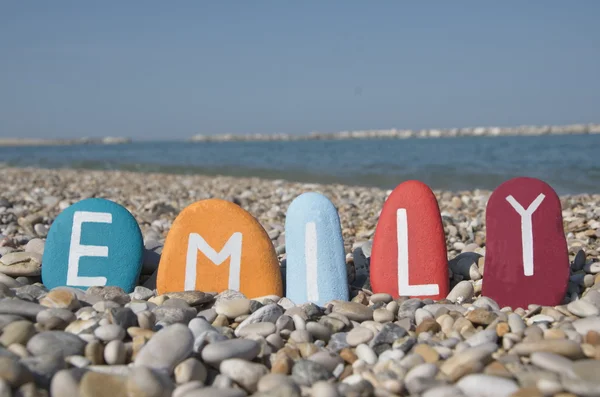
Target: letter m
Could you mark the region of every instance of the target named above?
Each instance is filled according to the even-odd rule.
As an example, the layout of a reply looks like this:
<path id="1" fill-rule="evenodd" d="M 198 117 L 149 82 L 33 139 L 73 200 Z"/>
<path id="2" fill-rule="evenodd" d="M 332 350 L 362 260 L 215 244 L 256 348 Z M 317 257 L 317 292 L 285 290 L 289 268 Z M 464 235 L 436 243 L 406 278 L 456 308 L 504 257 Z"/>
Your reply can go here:
<path id="1" fill-rule="evenodd" d="M 228 288 L 234 290 L 239 290 L 240 284 L 240 272 L 242 241 L 242 233 L 236 231 L 225 244 L 220 252 L 215 251 L 198 233 L 190 233 L 188 241 L 188 247 L 186 259 L 184 290 L 191 291 L 196 289 L 197 263 L 197 252 L 200 251 L 211 261 L 218 266 L 222 264 L 227 258 L 230 258 L 230 265 L 228 283 Z"/>

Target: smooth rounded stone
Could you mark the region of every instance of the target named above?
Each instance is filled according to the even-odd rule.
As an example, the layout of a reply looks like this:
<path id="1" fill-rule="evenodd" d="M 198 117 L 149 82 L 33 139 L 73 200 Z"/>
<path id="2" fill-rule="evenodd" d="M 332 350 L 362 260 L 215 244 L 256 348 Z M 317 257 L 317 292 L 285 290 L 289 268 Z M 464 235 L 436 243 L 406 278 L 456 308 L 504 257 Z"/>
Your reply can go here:
<path id="1" fill-rule="evenodd" d="M 69 356 L 65 358 L 65 362 L 69 364 L 74 367 L 83 368 L 88 366 L 91 365 L 91 361 L 85 357 L 83 356 Z"/>
<path id="2" fill-rule="evenodd" d="M 27 367 L 34 377 L 34 381 L 43 388 L 47 388 L 50 386 L 51 380 L 55 373 L 66 368 L 67 364 L 64 358 L 57 355 L 44 354 L 42 355 L 26 357 L 20 360 L 21 364 Z"/>
<path id="3" fill-rule="evenodd" d="M 2 299 L 0 306 L 0 314 L 8 314 L 19 315 L 23 317 L 28 318 L 35 319 L 38 313 L 46 309 L 44 306 L 34 303 L 19 299 Z"/>
<path id="4" fill-rule="evenodd" d="M 565 390 L 578 396 L 600 396 L 600 384 L 597 383 L 597 381 L 592 382 L 579 379 L 575 379 L 566 377 L 561 378 L 561 383 Z"/>
<path id="5" fill-rule="evenodd" d="M 531 325 L 539 323 L 552 323 L 556 320 L 551 316 L 542 314 L 538 314 L 528 318 L 527 322 L 530 326 Z"/>
<path id="6" fill-rule="evenodd" d="M 295 314 L 291 316 L 294 323 L 294 326 L 295 330 L 305 330 L 306 328 L 306 321 L 299 315 Z"/>
<path id="7" fill-rule="evenodd" d="M 458 304 L 451 304 L 434 303 L 430 304 L 425 304 L 422 308 L 430 312 L 436 319 L 438 315 L 438 311 L 442 310 L 445 313 L 453 311 L 463 314 L 467 312 L 467 310 L 465 307 Z"/>
<path id="8" fill-rule="evenodd" d="M 279 317 L 283 315 L 283 309 L 276 304 L 268 304 L 255 311 L 238 326 L 235 331 L 235 335 L 238 336 L 241 329 L 250 324 L 262 322 L 268 322 L 275 323 Z"/>
<path id="9" fill-rule="evenodd" d="M 33 323 L 29 322 L 31 321 L 24 320 L 13 322 L 7 325 L 2 329 L 2 333 L 0 336 L 0 344 L 7 347 L 12 344 L 17 343 L 23 345 L 25 345 L 30 338 L 35 334 L 35 329 Z"/>
<path id="10" fill-rule="evenodd" d="M 297 360 L 292 367 L 292 377 L 299 385 L 310 386 L 319 381 L 325 381 L 333 377 L 331 373 L 322 365 L 316 362 L 308 360 Z"/>
<path id="11" fill-rule="evenodd" d="M 127 397 L 170 397 L 173 390 L 173 385 L 171 380 L 165 376 L 145 367 L 133 367 L 127 376 L 126 385 Z"/>
<path id="12" fill-rule="evenodd" d="M 12 277 L 11 277 L 0 272 L 0 283 L 4 285 L 9 288 L 17 288 L 22 286 L 21 284 Z"/>
<path id="13" fill-rule="evenodd" d="M 199 381 L 203 383 L 206 381 L 208 372 L 204 364 L 198 360 L 194 358 L 188 358 L 176 366 L 174 372 L 175 380 L 177 384 L 182 384 L 187 383 L 193 381 Z"/>
<path id="14" fill-rule="evenodd" d="M 45 241 L 39 238 L 34 238 L 28 241 L 28 242 L 24 247 L 24 251 L 27 252 L 31 252 L 36 253 L 40 255 L 44 255 L 43 254 L 45 243 Z"/>
<path id="15" fill-rule="evenodd" d="M 239 316 L 250 313 L 250 300 L 245 298 L 237 298 L 239 299 L 223 300 L 219 301 L 214 307 L 217 314 L 225 315 L 228 319 L 233 319 Z"/>
<path id="16" fill-rule="evenodd" d="M 477 332 L 465 340 L 465 341 L 469 346 L 473 347 L 492 342 L 492 343 L 496 343 L 498 339 L 498 335 L 495 329 L 488 329 L 481 331 Z"/>
<path id="17" fill-rule="evenodd" d="M 584 356 L 581 346 L 577 343 L 570 340 L 541 340 L 536 342 L 531 342 L 521 343 L 514 346 L 510 353 L 519 355 L 520 356 L 527 356 L 535 352 L 544 352 L 553 353 L 572 359 L 578 359 Z"/>
<path id="18" fill-rule="evenodd" d="M 105 362 L 109 365 L 120 365 L 125 364 L 126 358 L 126 348 L 124 344 L 121 340 L 112 340 L 106 344 L 104 351 L 104 358 Z"/>
<path id="19" fill-rule="evenodd" d="M 386 323 L 381 329 L 369 343 L 370 348 L 374 348 L 377 346 L 387 344 L 392 344 L 397 340 L 405 336 L 407 333 L 406 329 L 400 326 L 395 323 Z"/>
<path id="20" fill-rule="evenodd" d="M 377 361 L 377 356 L 375 352 L 368 345 L 364 344 L 361 344 L 356 347 L 355 352 L 355 353 L 358 357 L 358 358 L 371 365 L 375 364 Z"/>
<path id="21" fill-rule="evenodd" d="M 218 388 L 213 386 L 197 389 L 193 389 L 181 395 L 180 397 L 244 397 L 248 395 L 244 390 L 232 388 Z"/>
<path id="22" fill-rule="evenodd" d="M 488 297 L 482 296 L 478 297 L 473 303 L 473 306 L 486 309 L 490 311 L 500 311 L 500 308 L 498 304 L 492 299 Z"/>
<path id="23" fill-rule="evenodd" d="M 518 390 L 518 385 L 513 381 L 509 379 L 493 376 L 481 374 L 472 374 L 462 378 L 456 385 L 467 397 L 507 397 Z"/>
<path id="24" fill-rule="evenodd" d="M 13 322 L 17 321 L 21 321 L 25 319 L 24 318 L 20 316 L 16 315 L 2 314 L 0 314 L 0 331 L 6 326 Z"/>
<path id="25" fill-rule="evenodd" d="M 106 324 L 108 325 L 103 325 L 99 327 L 94 330 L 94 335 L 99 339 L 105 342 L 116 340 L 123 340 L 126 334 L 125 330 L 121 327 L 117 325 L 113 324 Z"/>
<path id="26" fill-rule="evenodd" d="M 123 376 L 89 371 L 82 377 L 79 389 L 81 397 L 127 397 L 126 386 L 127 377 Z"/>
<path id="27" fill-rule="evenodd" d="M 286 390 L 290 396 L 300 396 L 300 388 L 296 385 L 291 377 L 286 375 L 275 373 L 271 373 L 264 376 L 258 381 L 257 388 L 258 392 L 268 392 L 273 390 L 276 394 L 281 388 Z"/>
<path id="28" fill-rule="evenodd" d="M 571 323 L 574 328 L 579 334 L 584 335 L 588 333 L 589 331 L 593 331 L 600 332 L 600 317 L 586 317 L 588 318 L 583 318 L 576 320 Z"/>
<path id="29" fill-rule="evenodd" d="M 313 396 L 326 397 L 339 397 L 341 396 L 335 384 L 330 383 L 325 381 L 318 381 L 312 385 L 311 392 Z"/>
<path id="30" fill-rule="evenodd" d="M 598 386 L 600 386 L 600 379 L 597 377 L 600 372 L 600 360 L 588 359 L 584 360 L 579 360 L 572 363 L 571 369 L 573 374 L 579 379 L 596 384 Z"/>
<path id="31" fill-rule="evenodd" d="M 313 339 L 317 340 L 321 340 L 326 343 L 330 340 L 331 330 L 326 326 L 322 324 L 315 322 L 306 322 L 306 330 L 312 335 Z"/>
<path id="32" fill-rule="evenodd" d="M 143 312 L 136 313 L 136 317 L 138 324 L 140 328 L 149 329 L 153 329 L 155 325 L 156 321 L 155 315 L 152 312 L 148 311 L 141 311 Z"/>
<path id="33" fill-rule="evenodd" d="M 351 302 L 335 301 L 332 309 L 333 313 L 337 313 L 341 314 L 345 316 L 351 320 L 360 322 L 374 319 L 373 318 L 373 310 L 370 308 L 359 303 Z"/>
<path id="34" fill-rule="evenodd" d="M 197 314 L 196 310 L 192 308 L 188 307 L 176 307 L 162 306 L 158 306 L 152 310 L 157 322 L 168 324 L 176 324 L 174 323 L 188 324 L 191 319 L 195 318 Z"/>
<path id="35" fill-rule="evenodd" d="M 243 359 L 235 358 L 222 361 L 219 367 L 221 374 L 228 376 L 231 379 L 244 388 L 247 392 L 252 393 L 257 392 L 257 384 L 261 377 L 269 373 L 267 367 L 261 364 L 249 362 Z"/>
<path id="36" fill-rule="evenodd" d="M 71 310 L 75 310 L 80 307 L 80 303 L 76 295 L 69 290 L 57 288 L 50 291 L 42 298 L 38 301 L 42 305 L 51 308 L 59 308 Z"/>
<path id="37" fill-rule="evenodd" d="M 438 367 L 434 364 L 429 363 L 425 363 L 416 366 L 411 369 L 405 376 L 404 380 L 407 385 L 414 382 L 419 378 L 426 379 L 433 379 L 438 372 Z"/>
<path id="38" fill-rule="evenodd" d="M 573 362 L 570 360 L 560 355 L 552 353 L 544 352 L 535 352 L 530 354 L 530 360 L 532 364 L 540 368 L 553 372 L 561 374 L 571 374 L 572 372 Z"/>
<path id="39" fill-rule="evenodd" d="M 110 300 L 102 300 L 95 302 L 92 306 L 92 308 L 96 311 L 100 313 L 103 313 L 108 310 L 112 308 L 118 308 L 122 306 L 118 303 Z"/>
<path id="40" fill-rule="evenodd" d="M 143 286 L 136 286 L 130 296 L 132 300 L 147 300 L 155 296 L 155 292 L 152 290 Z"/>
<path id="41" fill-rule="evenodd" d="M 582 300 L 577 300 L 570 302 L 567 306 L 567 308 L 570 312 L 579 317 L 587 317 L 598 316 L 600 313 L 600 309 L 592 304 L 586 301 L 581 299 Z"/>
<path id="42" fill-rule="evenodd" d="M 79 383 L 85 371 L 78 369 L 64 369 L 59 371 L 53 376 L 50 387 L 50 396 L 60 396 L 79 397 Z"/>
<path id="43" fill-rule="evenodd" d="M 123 308 L 113 308 L 108 310 L 108 318 L 112 325 L 113 324 L 119 326 L 124 329 L 127 329 L 131 327 L 136 327 L 138 324 L 137 317 L 133 310 L 124 306 Z"/>
<path id="44" fill-rule="evenodd" d="M 446 299 L 454 303 L 459 303 L 466 302 L 472 299 L 474 295 L 474 290 L 473 285 L 470 281 L 461 281 L 455 285 L 447 296 Z"/>
<path id="45" fill-rule="evenodd" d="M 308 331 L 304 330 L 295 330 L 291 332 L 289 339 L 297 343 L 301 343 L 312 342 L 312 337 L 310 333 Z"/>
<path id="46" fill-rule="evenodd" d="M 329 315 L 327 316 L 323 316 L 320 320 L 319 318 L 319 323 L 323 325 L 328 327 L 331 331 L 332 333 L 336 333 L 341 332 L 344 328 L 348 327 L 344 324 L 344 322 L 340 320 Z"/>
<path id="47" fill-rule="evenodd" d="M 35 319 L 36 322 L 43 325 L 51 321 L 56 318 L 61 319 L 66 325 L 76 320 L 76 316 L 70 310 L 66 309 L 47 309 L 39 312 Z"/>
<path id="48" fill-rule="evenodd" d="M 192 381 L 187 383 L 179 385 L 175 388 L 173 392 L 171 397 L 183 397 L 187 393 L 193 390 L 199 389 L 203 389 L 204 387 L 204 383 L 197 381 Z"/>
<path id="49" fill-rule="evenodd" d="M 216 331 L 216 329 L 205 319 L 201 317 L 198 317 L 193 319 L 188 323 L 188 327 L 191 331 L 195 339 L 196 338 L 206 331 Z"/>
<path id="50" fill-rule="evenodd" d="M 451 381 L 455 381 L 465 375 L 475 372 L 479 372 L 499 347 L 494 343 L 488 343 L 469 348 L 456 353 L 440 365 L 441 372 L 445 374 L 449 379 Z"/>
<path id="51" fill-rule="evenodd" d="M 16 251 L 7 254 L 0 257 L 0 273 L 2 273 L 13 277 L 24 276 L 39 276 L 41 272 L 42 255 L 34 252 L 24 252 Z"/>
<path id="52" fill-rule="evenodd" d="M 215 342 L 208 344 L 202 351 L 202 357 L 203 361 L 217 368 L 223 360 L 234 358 L 238 358 L 248 360 L 252 360 L 257 357 L 261 349 L 260 344 L 254 340 L 246 339 L 233 339 L 223 341 Z"/>
<path id="53" fill-rule="evenodd" d="M 8 383 L 8 385 L 16 388 L 26 383 L 33 381 L 33 376 L 29 369 L 25 366 L 18 362 L 16 358 L 14 359 L 7 357 L 0 356 L 0 379 L 2 379 Z"/>
<path id="54" fill-rule="evenodd" d="M 415 311 L 415 323 L 417 326 L 421 324 L 425 319 L 432 319 L 435 317 L 428 311 L 420 308 Z"/>
<path id="55" fill-rule="evenodd" d="M 346 336 L 346 340 L 349 346 L 355 347 L 361 344 L 367 343 L 374 337 L 374 333 L 370 329 L 362 327 L 356 327 L 349 331 Z"/>
<path id="56" fill-rule="evenodd" d="M 170 299 L 180 299 L 184 301 L 191 306 L 195 306 L 212 301 L 213 299 L 213 295 L 205 293 L 201 291 L 181 291 L 177 292 L 170 292 L 163 294 Z"/>
<path id="57" fill-rule="evenodd" d="M 553 395 L 557 395 L 559 393 L 564 390 L 564 389 L 559 380 L 545 379 L 547 378 L 541 378 L 537 380 L 536 385 L 537 389 L 545 396 Z"/>
<path id="58" fill-rule="evenodd" d="M 387 304 L 393 300 L 393 298 L 390 294 L 386 293 L 375 293 L 377 294 L 372 294 L 369 298 L 370 302 L 373 303 L 377 303 L 382 302 Z"/>
<path id="59" fill-rule="evenodd" d="M 417 345 L 413 348 L 412 352 L 417 354 L 421 356 L 427 363 L 435 363 L 439 360 L 440 356 L 438 352 L 432 347 L 426 344 L 422 343 Z"/>
<path id="60" fill-rule="evenodd" d="M 26 347 L 28 351 L 35 355 L 42 355 L 46 354 L 51 355 L 55 354 L 64 357 L 72 355 L 83 355 L 85 346 L 86 343 L 76 335 L 67 332 L 59 331 L 44 331 L 33 336 L 28 342 Z"/>
<path id="61" fill-rule="evenodd" d="M 221 302 L 229 300 L 240 299 L 247 299 L 247 298 L 242 292 L 235 290 L 230 289 L 226 289 L 220 293 L 215 297 L 215 305 L 220 303 Z"/>
<path id="62" fill-rule="evenodd" d="M 203 318 L 210 323 L 214 322 L 214 321 L 218 315 L 213 307 L 209 309 L 206 309 L 198 312 L 196 317 L 201 318 Z"/>
<path id="63" fill-rule="evenodd" d="M 238 336 L 242 338 L 247 337 L 251 335 L 258 335 L 264 337 L 268 337 L 266 336 L 276 333 L 276 328 L 275 324 L 268 322 L 262 323 L 256 323 L 247 325 L 243 329 L 239 331 Z"/>
<path id="64" fill-rule="evenodd" d="M 394 313 L 391 312 L 384 308 L 380 308 L 373 311 L 373 320 L 380 323 L 384 323 L 393 321 L 395 316 Z"/>
<path id="65" fill-rule="evenodd" d="M 176 365 L 188 357 L 192 351 L 194 340 L 192 333 L 187 326 L 180 324 L 174 324 L 166 327 L 157 332 L 138 353 L 134 361 L 134 366 L 144 366 L 159 370 L 163 370 L 171 374 Z"/>
<path id="66" fill-rule="evenodd" d="M 427 390 L 422 393 L 422 397 L 463 397 L 464 395 L 460 389 L 455 386 L 450 385 L 446 386 L 438 386 L 431 388 Z"/>
<path id="67" fill-rule="evenodd" d="M 515 313 L 510 313 L 508 316 L 508 324 L 512 333 L 519 334 L 523 333 L 527 327 L 521 316 Z"/>
<path id="68" fill-rule="evenodd" d="M 333 373 L 338 365 L 344 364 L 344 360 L 337 354 L 326 351 L 318 351 L 308 357 L 308 360 L 316 362 L 320 364 L 324 367 L 329 371 Z"/>

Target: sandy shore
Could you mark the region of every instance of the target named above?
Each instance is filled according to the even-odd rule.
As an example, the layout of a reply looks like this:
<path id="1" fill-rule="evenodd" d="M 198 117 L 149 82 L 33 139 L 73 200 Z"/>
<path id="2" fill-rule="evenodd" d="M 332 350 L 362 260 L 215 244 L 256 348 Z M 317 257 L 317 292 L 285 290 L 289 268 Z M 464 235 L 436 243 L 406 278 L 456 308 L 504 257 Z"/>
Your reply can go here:
<path id="1" fill-rule="evenodd" d="M 21 254 L 21 274 L 0 274 L 0 396 L 36 395 L 125 396 L 401 396 L 599 396 L 600 384 L 596 375 L 600 369 L 600 195 L 561 196 L 571 263 L 571 280 L 564 304 L 555 307 L 501 308 L 492 300 L 479 295 L 485 274 L 485 205 L 491 191 L 436 192 L 446 232 L 452 293 L 439 306 L 432 301 L 401 298 L 394 301 L 388 294 L 372 294 L 363 277 L 378 216 L 388 192 L 379 189 L 334 185 L 320 185 L 242 178 L 94 171 L 0 168 L 0 263 Z M 332 302 L 323 308 L 274 296 L 251 300 L 232 290 L 215 296 L 198 291 L 157 296 L 150 279 L 157 266 L 156 255 L 146 257 L 139 286 L 130 295 L 113 288 L 46 290 L 38 277 L 47 229 L 60 211 L 76 201 L 90 197 L 108 198 L 128 208 L 140 224 L 148 251 L 158 252 L 175 217 L 184 207 L 198 200 L 216 197 L 234 201 L 258 218 L 270 235 L 281 259 L 285 258 L 284 212 L 298 194 L 316 190 L 328 196 L 339 209 L 347 254 L 348 281 L 352 286 L 352 302 Z M 466 274 L 456 268 L 456 256 L 472 251 L 481 255 Z"/>

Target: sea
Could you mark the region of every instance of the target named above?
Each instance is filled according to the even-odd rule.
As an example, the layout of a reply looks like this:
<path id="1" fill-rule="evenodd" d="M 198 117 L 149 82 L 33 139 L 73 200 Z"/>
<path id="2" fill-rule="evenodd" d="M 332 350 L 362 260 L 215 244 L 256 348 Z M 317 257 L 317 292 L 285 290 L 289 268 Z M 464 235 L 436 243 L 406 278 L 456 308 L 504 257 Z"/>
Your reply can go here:
<path id="1" fill-rule="evenodd" d="M 600 193 L 600 135 L 562 135 L 554 136 L 465 137 L 418 139 L 322 140 L 254 142 L 222 142 L 144 141 L 113 145 L 33 146 L 13 147 L 0 147 L 0 164 L 19 167 L 67 168 L 102 170 L 122 170 L 187 174 L 221 175 L 275 179 L 312 183 L 330 183 L 391 189 L 403 181 L 416 179 L 428 184 L 431 188 L 455 191 L 478 189 L 492 190 L 505 181 L 518 175 L 540 178 L 548 183 L 560 194 Z"/>

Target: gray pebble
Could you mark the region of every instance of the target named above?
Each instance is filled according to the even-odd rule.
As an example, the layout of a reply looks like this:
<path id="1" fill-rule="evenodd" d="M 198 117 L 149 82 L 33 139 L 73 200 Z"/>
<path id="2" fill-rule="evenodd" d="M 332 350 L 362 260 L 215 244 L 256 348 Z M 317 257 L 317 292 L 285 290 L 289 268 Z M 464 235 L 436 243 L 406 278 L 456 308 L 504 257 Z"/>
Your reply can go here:
<path id="1" fill-rule="evenodd" d="M 191 332 L 187 326 L 180 324 L 174 324 L 168 326 L 156 333 L 138 353 L 134 362 L 134 366 L 144 366 L 159 370 L 163 370 L 171 374 L 175 366 L 188 357 L 192 351 L 194 340 Z"/>

